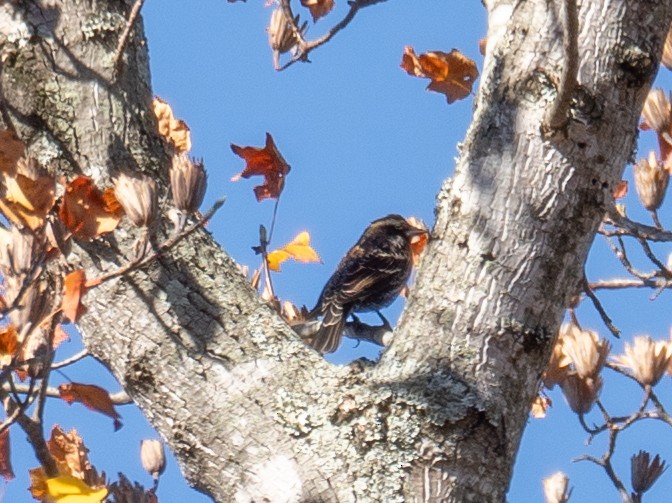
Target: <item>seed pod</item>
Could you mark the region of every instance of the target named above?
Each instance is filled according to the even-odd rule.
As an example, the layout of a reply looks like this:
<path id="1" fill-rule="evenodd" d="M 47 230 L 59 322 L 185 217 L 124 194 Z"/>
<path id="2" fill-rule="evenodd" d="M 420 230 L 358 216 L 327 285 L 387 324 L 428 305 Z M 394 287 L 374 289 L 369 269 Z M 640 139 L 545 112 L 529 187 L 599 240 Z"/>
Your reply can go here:
<path id="1" fill-rule="evenodd" d="M 155 181 L 147 176 L 136 177 L 127 175 L 122 173 L 117 179 L 115 183 L 115 196 L 134 225 L 141 227 L 147 227 L 155 220 L 158 210 L 158 201 Z"/>
<path id="2" fill-rule="evenodd" d="M 649 489 L 666 469 L 665 462 L 661 460 L 657 454 L 651 462 L 649 452 L 640 450 L 637 454 L 632 456 L 631 461 L 631 477 L 633 490 L 636 494 L 641 495 Z"/>
<path id="3" fill-rule="evenodd" d="M 629 369 L 632 375 L 640 384 L 644 385 L 655 386 L 660 380 L 667 370 L 672 358 L 672 345 L 670 342 L 661 340 L 655 342 L 650 336 L 635 336 L 632 345 L 625 343 L 624 354 L 615 358 L 615 364 Z"/>
<path id="4" fill-rule="evenodd" d="M 648 159 L 642 159 L 634 165 L 634 175 L 635 185 L 640 201 L 647 210 L 651 211 L 655 211 L 662 205 L 665 195 L 669 180 L 669 171 L 660 163 L 656 159 L 655 152 L 650 151 Z"/>
<path id="5" fill-rule="evenodd" d="M 207 177 L 202 160 L 191 160 L 186 154 L 173 156 L 170 172 L 170 178 L 173 197 L 175 207 L 184 212 L 189 213 L 193 213 L 198 210 L 203 200 L 207 184 Z"/>
<path id="6" fill-rule="evenodd" d="M 152 476 L 154 480 L 158 479 L 165 469 L 165 464 L 166 464 L 164 447 L 162 442 L 158 440 L 153 439 L 149 440 L 141 440 L 141 461 L 144 469 Z"/>
<path id="7" fill-rule="evenodd" d="M 672 111 L 667 95 L 663 89 L 658 88 L 650 91 L 645 102 L 642 113 L 647 125 L 658 133 L 668 133 L 672 119 L 671 113 Z"/>
<path id="8" fill-rule="evenodd" d="M 562 472 L 556 472 L 556 473 L 544 479 L 543 482 L 544 492 L 546 503 L 566 503 L 569 499 L 571 493 L 571 489 L 568 493 L 568 488 L 569 478 Z"/>

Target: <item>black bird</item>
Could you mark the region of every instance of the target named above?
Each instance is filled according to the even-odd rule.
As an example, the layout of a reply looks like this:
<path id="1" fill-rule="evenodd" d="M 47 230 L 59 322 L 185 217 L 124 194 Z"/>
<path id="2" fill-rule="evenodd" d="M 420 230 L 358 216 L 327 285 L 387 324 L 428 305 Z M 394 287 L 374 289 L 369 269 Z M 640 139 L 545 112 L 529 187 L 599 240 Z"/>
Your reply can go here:
<path id="1" fill-rule="evenodd" d="M 314 336 L 310 345 L 321 353 L 330 353 L 335 351 L 340 343 L 345 323 L 349 315 L 355 312 L 376 311 L 391 304 L 398 295 L 406 283 L 412 268 L 412 258 L 411 241 L 413 237 L 428 232 L 411 225 L 400 215 L 392 214 L 371 222 L 358 241 L 341 260 L 336 270 L 326 284 L 315 306 L 308 316 L 308 320 L 323 316 L 321 327 Z"/>

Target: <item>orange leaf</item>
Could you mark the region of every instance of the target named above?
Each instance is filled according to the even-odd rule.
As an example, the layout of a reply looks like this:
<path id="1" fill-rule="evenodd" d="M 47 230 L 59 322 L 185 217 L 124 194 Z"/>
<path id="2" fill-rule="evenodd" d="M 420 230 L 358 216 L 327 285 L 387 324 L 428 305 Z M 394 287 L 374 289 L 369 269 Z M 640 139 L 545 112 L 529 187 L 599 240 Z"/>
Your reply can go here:
<path id="1" fill-rule="evenodd" d="M 31 495 L 36 501 L 45 502 L 52 501 L 49 497 L 46 483 L 47 477 L 43 467 L 31 469 L 30 468 L 29 473 L 31 484 L 29 488 Z"/>
<path id="2" fill-rule="evenodd" d="M 118 203 L 113 196 L 113 189 L 107 189 L 103 194 L 95 186 L 91 178 L 84 176 L 79 176 L 66 186 L 60 210 L 59 215 L 65 226 L 77 237 L 81 239 L 91 239 L 102 234 L 113 231 L 117 226 L 123 213 Z"/>
<path id="3" fill-rule="evenodd" d="M 95 385 L 77 383 L 61 384 L 58 389 L 61 398 L 69 404 L 76 402 L 80 402 L 91 410 L 97 411 L 110 417 L 114 420 L 114 425 L 115 431 L 121 428 L 122 424 L 119 420 L 121 416 L 117 413 L 108 392 L 104 389 Z"/>
<path id="4" fill-rule="evenodd" d="M 264 148 L 250 147 L 240 147 L 231 143 L 231 148 L 234 153 L 246 161 L 246 168 L 240 173 L 231 178 L 231 181 L 237 181 L 241 178 L 249 178 L 256 175 L 264 176 L 265 180 L 263 184 L 254 188 L 255 195 L 258 201 L 268 198 L 278 198 L 284 186 L 286 176 L 289 172 L 291 168 L 284 159 L 278 150 L 271 135 L 266 132 L 266 144 Z"/>
<path id="5" fill-rule="evenodd" d="M 303 231 L 296 236 L 292 241 L 280 249 L 269 252 L 267 257 L 269 268 L 274 271 L 279 272 L 281 263 L 291 258 L 300 262 L 306 263 L 313 262 L 321 262 L 320 257 L 310 245 L 310 236 L 307 231 Z"/>
<path id="6" fill-rule="evenodd" d="M 19 347 L 18 340 L 18 335 L 16 329 L 12 324 L 4 327 L 0 328 L 0 367 L 10 364 L 17 352 Z"/>
<path id="7" fill-rule="evenodd" d="M 86 292 L 86 278 L 84 270 L 79 269 L 67 274 L 64 280 L 64 290 L 61 308 L 65 317 L 69 320 L 74 323 L 85 313 L 86 308 L 81 302 L 82 297 Z"/>
<path id="8" fill-rule="evenodd" d="M 301 5 L 309 9 L 314 23 L 320 18 L 325 16 L 333 9 L 334 5 L 334 0 L 301 0 Z"/>
<path id="9" fill-rule="evenodd" d="M 475 62 L 455 49 L 448 53 L 438 51 L 428 52 L 417 56 L 411 46 L 406 46 L 402 58 L 401 66 L 408 74 L 431 79 L 427 89 L 447 95 L 446 96 L 449 104 L 470 95 L 475 80 L 479 74 Z"/>
<path id="10" fill-rule="evenodd" d="M 178 153 L 186 153 L 191 149 L 190 130 L 185 122 L 175 118 L 169 104 L 157 96 L 153 101 L 153 109 L 156 116 L 159 128 L 159 132 L 168 143 L 172 143 Z"/>
<path id="11" fill-rule="evenodd" d="M 612 194 L 614 199 L 620 199 L 626 196 L 628 191 L 628 182 L 625 180 L 621 180 L 617 185 Z"/>
<path id="12" fill-rule="evenodd" d="M 12 171 L 3 173 L 3 179 L 4 185 L 0 202 L 0 210 L 14 223 L 21 226 L 25 225 L 34 230 L 43 226 L 46 216 L 55 204 L 55 179 L 41 168 L 34 159 L 27 159 L 23 158 L 16 162 L 16 167 Z"/>
<path id="13" fill-rule="evenodd" d="M 18 139 L 14 133 L 8 130 L 0 130 L 0 172 L 12 172 L 15 168 L 16 163 L 24 154 L 25 148 L 23 143 Z"/>
<path id="14" fill-rule="evenodd" d="M 6 481 L 13 479 L 14 475 L 11 463 L 11 453 L 10 446 L 9 427 L 0 433 L 0 475 L 4 477 Z"/>

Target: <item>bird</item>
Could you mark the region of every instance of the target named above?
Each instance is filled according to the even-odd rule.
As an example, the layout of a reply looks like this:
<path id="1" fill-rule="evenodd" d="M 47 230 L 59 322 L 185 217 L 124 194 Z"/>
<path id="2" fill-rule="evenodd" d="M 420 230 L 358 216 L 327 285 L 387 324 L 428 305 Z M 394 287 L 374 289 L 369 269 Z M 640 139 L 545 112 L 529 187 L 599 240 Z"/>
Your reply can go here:
<path id="1" fill-rule="evenodd" d="M 350 315 L 357 312 L 378 311 L 392 303 L 405 285 L 412 270 L 413 262 L 411 242 L 414 237 L 428 232 L 410 224 L 401 215 L 391 214 L 374 221 L 367 227 L 355 245 L 346 253 L 325 285 L 314 308 L 308 314 L 307 319 L 316 319 L 321 316 L 322 322 L 311 342 L 311 346 L 321 354 L 334 352 L 339 346 L 346 321 Z"/>

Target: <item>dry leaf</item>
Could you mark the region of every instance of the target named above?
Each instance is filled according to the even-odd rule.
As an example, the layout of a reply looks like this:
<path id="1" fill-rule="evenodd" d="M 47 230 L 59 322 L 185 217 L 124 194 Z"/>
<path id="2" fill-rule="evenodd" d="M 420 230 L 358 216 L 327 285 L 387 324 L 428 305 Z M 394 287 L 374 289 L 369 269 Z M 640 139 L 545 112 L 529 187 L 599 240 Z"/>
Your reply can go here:
<path id="1" fill-rule="evenodd" d="M 157 120 L 159 128 L 159 132 L 167 142 L 173 144 L 177 153 L 186 153 L 191 149 L 190 130 L 185 122 L 174 117 L 171 107 L 165 101 L 156 96 L 153 101 L 153 107 Z"/>
<path id="2" fill-rule="evenodd" d="M 231 178 L 231 181 L 237 181 L 241 178 L 249 178 L 252 176 L 264 176 L 265 180 L 263 184 L 254 188 L 255 195 L 258 201 L 268 198 L 278 198 L 284 186 L 286 176 L 289 172 L 291 168 L 284 159 L 278 150 L 271 135 L 266 132 L 266 144 L 264 148 L 250 147 L 242 147 L 231 144 L 232 151 L 246 161 L 246 168 L 240 173 Z"/>
<path id="3" fill-rule="evenodd" d="M 0 475 L 7 481 L 8 481 L 14 478 L 14 474 L 11 463 L 11 454 L 9 428 L 8 428 L 1 432 L 0 433 Z"/>
<path id="4" fill-rule="evenodd" d="M 36 500 L 51 503 L 55 502 L 68 503 L 85 503 L 94 502 L 99 503 L 106 494 L 104 473 L 99 475 L 88 459 L 88 450 L 81 438 L 75 430 L 66 433 L 56 424 L 52 429 L 51 437 L 47 444 L 48 449 L 54 460 L 58 471 L 59 476 L 48 479 L 42 467 L 29 471 L 31 481 L 30 492 Z"/>
<path id="5" fill-rule="evenodd" d="M 64 280 L 64 290 L 61 308 L 65 317 L 72 322 L 76 323 L 80 316 L 85 313 L 86 307 L 81 303 L 81 299 L 86 292 L 86 278 L 84 270 L 79 269 L 67 274 Z"/>
<path id="6" fill-rule="evenodd" d="M 314 23 L 320 18 L 326 16 L 333 8 L 335 3 L 334 0 L 301 0 L 301 5 L 309 9 Z"/>
<path id="7" fill-rule="evenodd" d="M 13 171 L 18 160 L 24 155 L 25 149 L 23 142 L 18 139 L 14 133 L 8 130 L 0 130 L 0 171 L 4 173 Z"/>
<path id="8" fill-rule="evenodd" d="M 121 428 L 122 424 L 120 420 L 120 416 L 116 411 L 108 392 L 104 389 L 95 385 L 76 383 L 68 383 L 59 386 L 59 393 L 62 399 L 68 403 L 79 402 L 91 410 L 97 411 L 110 417 L 114 420 L 114 427 L 115 431 Z"/>
<path id="9" fill-rule="evenodd" d="M 0 368 L 10 364 L 17 352 L 19 347 L 18 340 L 18 334 L 15 327 L 12 325 L 8 325 L 0 328 Z"/>
<path id="10" fill-rule="evenodd" d="M 66 186 L 59 214 L 62 221 L 68 230 L 76 237 L 82 239 L 90 239 L 112 231 L 118 226 L 123 211 L 114 197 L 113 189 L 108 189 L 103 193 L 96 188 L 91 178 L 84 176 L 79 176 Z"/>
<path id="11" fill-rule="evenodd" d="M 614 189 L 612 193 L 614 199 L 619 199 L 623 198 L 627 195 L 628 189 L 628 181 L 624 180 L 621 180 Z"/>
<path id="12" fill-rule="evenodd" d="M 269 268 L 274 271 L 279 272 L 281 263 L 291 258 L 297 261 L 305 263 L 314 262 L 321 262 L 320 257 L 310 245 L 310 236 L 307 231 L 303 231 L 296 236 L 292 241 L 280 249 L 269 252 L 267 257 Z"/>
<path id="13" fill-rule="evenodd" d="M 41 168 L 33 158 L 22 158 L 16 164 L 16 169 L 3 173 L 2 197 L 0 199 L 0 209 L 10 221 L 20 226 L 26 226 L 33 230 L 43 227 L 46 216 L 55 204 L 55 179 Z"/>
<path id="14" fill-rule="evenodd" d="M 475 80 L 479 74 L 475 62 L 455 49 L 448 53 L 437 51 L 429 52 L 417 56 L 411 46 L 406 46 L 402 58 L 401 67 L 410 75 L 432 79 L 427 89 L 447 95 L 446 96 L 449 104 L 470 95 Z"/>

